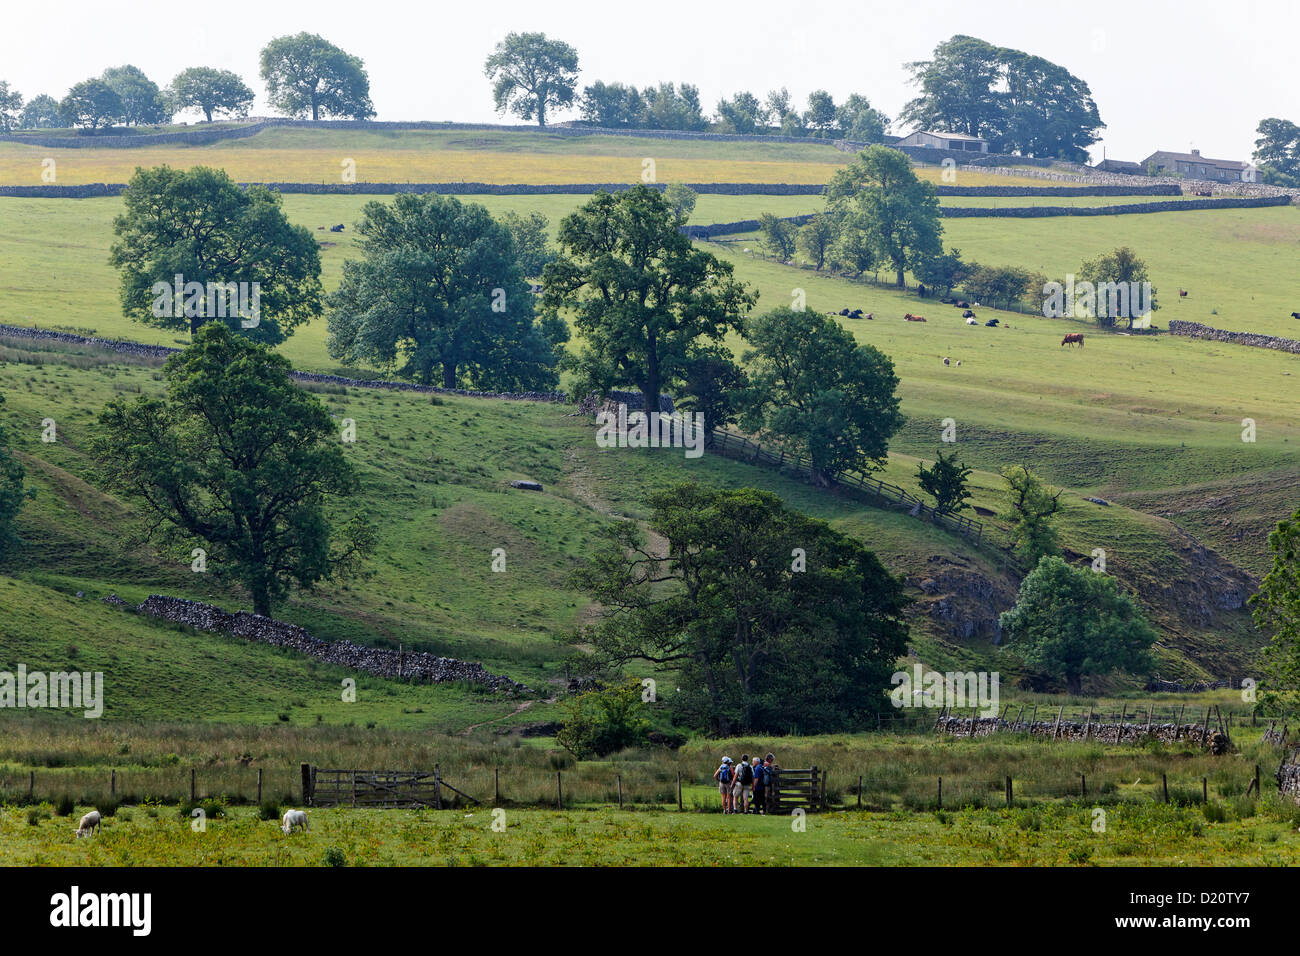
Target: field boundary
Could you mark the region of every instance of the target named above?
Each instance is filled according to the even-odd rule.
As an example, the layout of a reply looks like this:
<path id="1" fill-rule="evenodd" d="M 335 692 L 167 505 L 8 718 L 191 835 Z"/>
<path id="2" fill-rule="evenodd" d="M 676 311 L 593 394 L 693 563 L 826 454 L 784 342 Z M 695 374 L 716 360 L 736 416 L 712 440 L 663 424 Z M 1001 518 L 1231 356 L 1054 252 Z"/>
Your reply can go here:
<path id="1" fill-rule="evenodd" d="M 1173 335 L 1260 348 L 1264 348 L 1300 354 L 1300 340 L 1291 339 L 1257 333 L 1222 330 L 1191 321 L 1171 319 L 1168 324 L 1168 332 Z"/>

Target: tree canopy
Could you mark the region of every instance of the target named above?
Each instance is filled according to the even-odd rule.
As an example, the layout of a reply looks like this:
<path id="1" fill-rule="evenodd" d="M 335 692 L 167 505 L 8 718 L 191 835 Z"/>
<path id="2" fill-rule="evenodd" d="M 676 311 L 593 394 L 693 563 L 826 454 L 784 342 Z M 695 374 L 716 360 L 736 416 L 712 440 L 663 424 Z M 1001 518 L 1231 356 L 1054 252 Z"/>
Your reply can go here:
<path id="1" fill-rule="evenodd" d="M 321 401 L 291 381 L 289 360 L 232 332 L 223 324 L 211 323 L 198 331 L 191 346 L 169 359 L 163 370 L 168 396 L 111 401 L 99 414 L 102 431 L 92 447 L 110 487 L 139 503 L 148 519 L 147 533 L 155 539 L 175 543 L 204 542 L 210 564 L 244 584 L 257 614 L 269 615 L 273 602 L 283 599 L 291 587 L 309 588 L 325 579 L 357 571 L 361 560 L 374 549 L 374 530 L 358 515 L 336 529 L 330 505 L 356 493 L 360 483 L 345 456 L 336 426 Z"/>
<path id="2" fill-rule="evenodd" d="M 401 194 L 391 202 L 367 202 L 357 227 L 363 258 L 344 262 L 342 282 L 329 299 L 329 354 L 346 362 L 369 361 L 398 366 L 398 374 L 431 385 L 437 372 L 442 386 L 497 390 L 527 390 L 553 387 L 558 380 L 556 365 L 568 330 L 557 317 L 536 321 L 532 294 L 510 228 L 494 220 L 484 206 L 438 195 Z"/>
<path id="3" fill-rule="evenodd" d="M 273 107 L 286 115 L 316 119 L 339 117 L 362 120 L 371 118 L 376 114 L 370 99 L 369 81 L 362 59 L 347 53 L 318 35 L 302 32 L 273 39 L 260 53 L 260 74 L 267 86 L 268 98 Z"/>
<path id="4" fill-rule="evenodd" d="M 536 119 L 539 126 L 545 126 L 548 113 L 554 109 L 570 105 L 574 100 L 578 70 L 578 54 L 572 46 L 559 40 L 549 40 L 544 33 L 512 33 L 501 41 L 485 62 L 484 73 L 493 83 L 494 102 L 498 113 L 511 113 L 526 121 Z"/>
<path id="5" fill-rule="evenodd" d="M 115 90 L 101 79 L 92 78 L 75 84 L 60 103 L 60 114 L 63 122 L 69 126 L 79 126 L 92 130 L 110 126 L 123 119 L 123 105 L 121 97 Z"/>
<path id="6" fill-rule="evenodd" d="M 1300 687 L 1300 508 L 1271 532 L 1267 543 L 1273 556 L 1273 564 L 1251 601 L 1257 626 L 1271 633 L 1270 643 L 1265 652 L 1265 660 L 1273 690 L 1295 693 Z M 1293 696 L 1289 708 L 1294 711 L 1300 704 Z"/>
<path id="7" fill-rule="evenodd" d="M 205 121 L 210 122 L 219 114 L 234 117 L 246 117 L 254 99 L 254 94 L 237 74 L 230 71 L 206 67 L 193 67 L 182 71 L 173 80 L 169 90 L 176 110 L 197 109 L 204 114 Z"/>
<path id="8" fill-rule="evenodd" d="M 122 105 L 121 119 L 128 125 L 161 124 L 171 120 L 171 109 L 168 100 L 159 87 L 138 68 L 129 64 L 119 67 L 106 69 L 100 78 L 119 95 Z"/>
<path id="9" fill-rule="evenodd" d="M 1266 180 L 1293 187 L 1300 187 L 1300 126 L 1291 121 L 1279 118 L 1266 118 L 1261 121 L 1257 129 L 1258 137 L 1255 141 L 1254 161 L 1261 167 Z"/>

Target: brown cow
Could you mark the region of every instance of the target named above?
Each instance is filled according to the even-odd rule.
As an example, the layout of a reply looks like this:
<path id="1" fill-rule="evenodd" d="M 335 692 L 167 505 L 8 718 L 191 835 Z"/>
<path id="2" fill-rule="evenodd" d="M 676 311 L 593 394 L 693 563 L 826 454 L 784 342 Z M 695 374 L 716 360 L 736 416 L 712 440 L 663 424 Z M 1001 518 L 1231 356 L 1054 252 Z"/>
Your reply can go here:
<path id="1" fill-rule="evenodd" d="M 904 317 L 906 321 L 913 322 L 925 322 L 926 320 L 923 316 L 915 315 L 910 313 L 906 313 Z"/>
<path id="2" fill-rule="evenodd" d="M 1062 346 L 1078 344 L 1080 347 L 1084 347 L 1084 335 L 1081 333 L 1068 333 L 1063 337 L 1061 344 Z"/>

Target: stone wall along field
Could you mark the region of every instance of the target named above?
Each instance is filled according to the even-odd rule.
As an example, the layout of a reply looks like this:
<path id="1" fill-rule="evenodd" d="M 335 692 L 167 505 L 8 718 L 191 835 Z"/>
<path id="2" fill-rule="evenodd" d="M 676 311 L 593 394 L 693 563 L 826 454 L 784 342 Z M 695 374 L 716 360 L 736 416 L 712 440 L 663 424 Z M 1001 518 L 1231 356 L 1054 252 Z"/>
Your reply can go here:
<path id="1" fill-rule="evenodd" d="M 1238 332 L 1218 329 L 1194 322 L 1182 320 L 1169 320 L 1168 327 L 1169 334 L 1207 340 L 1248 346 L 1266 348 L 1300 354 L 1300 340 L 1247 332 Z"/>

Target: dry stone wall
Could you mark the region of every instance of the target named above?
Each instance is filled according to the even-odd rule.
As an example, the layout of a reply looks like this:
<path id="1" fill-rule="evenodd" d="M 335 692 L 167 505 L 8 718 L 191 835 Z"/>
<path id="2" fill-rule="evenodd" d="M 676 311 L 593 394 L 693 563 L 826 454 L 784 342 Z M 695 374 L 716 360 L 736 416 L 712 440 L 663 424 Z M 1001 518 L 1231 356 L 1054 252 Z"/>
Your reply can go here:
<path id="1" fill-rule="evenodd" d="M 1152 724 L 1149 729 L 1145 723 L 1115 723 L 1062 721 L 1058 726 L 1055 720 L 1031 721 L 1009 721 L 999 717 L 965 717 L 944 715 L 937 720 L 937 731 L 955 736 L 970 737 L 985 737 L 999 732 L 1016 731 L 1050 739 L 1075 740 L 1094 740 L 1104 743 L 1140 743 L 1153 739 L 1169 743 L 1188 742 L 1214 749 L 1218 737 L 1220 746 L 1226 745 L 1226 737 L 1200 723 L 1172 723 Z"/>
<path id="2" fill-rule="evenodd" d="M 1169 320 L 1168 331 L 1174 335 L 1247 346 L 1266 348 L 1300 354 L 1300 340 L 1291 339 L 1257 333 L 1231 331 L 1218 329 L 1198 323 L 1184 320 Z"/>

